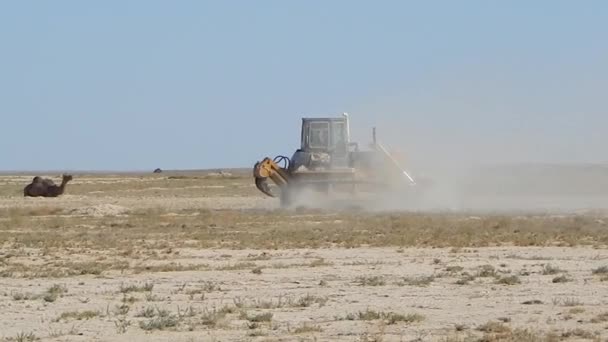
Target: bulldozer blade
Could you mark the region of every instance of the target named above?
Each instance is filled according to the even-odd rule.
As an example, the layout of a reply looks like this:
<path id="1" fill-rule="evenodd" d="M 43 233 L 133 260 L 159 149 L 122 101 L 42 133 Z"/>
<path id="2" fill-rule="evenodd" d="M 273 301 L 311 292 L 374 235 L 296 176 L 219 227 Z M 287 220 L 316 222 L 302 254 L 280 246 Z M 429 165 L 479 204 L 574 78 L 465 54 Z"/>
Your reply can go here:
<path id="1" fill-rule="evenodd" d="M 275 196 L 271 191 L 268 182 L 268 178 L 255 177 L 255 184 L 258 190 L 270 197 L 275 197 Z"/>

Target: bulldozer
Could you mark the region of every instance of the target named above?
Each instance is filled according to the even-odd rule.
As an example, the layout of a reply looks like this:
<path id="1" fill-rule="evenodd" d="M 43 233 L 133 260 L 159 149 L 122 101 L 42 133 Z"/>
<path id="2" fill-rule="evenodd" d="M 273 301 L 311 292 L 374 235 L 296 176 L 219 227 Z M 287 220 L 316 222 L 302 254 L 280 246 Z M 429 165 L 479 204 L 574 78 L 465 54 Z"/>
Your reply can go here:
<path id="1" fill-rule="evenodd" d="M 300 148 L 295 151 L 291 157 L 280 155 L 273 158 L 267 157 L 255 163 L 253 173 L 256 187 L 267 196 L 280 198 L 281 207 L 293 206 L 294 202 L 303 191 L 310 190 L 326 195 L 335 192 L 345 193 L 351 197 L 361 192 L 373 192 L 381 190 L 392 190 L 415 187 L 416 181 L 387 150 L 376 138 L 376 128 L 372 129 L 372 141 L 369 149 L 362 150 L 358 143 L 350 141 L 349 115 L 344 112 L 340 117 L 302 117 Z M 275 183 L 272 187 L 269 180 Z"/>

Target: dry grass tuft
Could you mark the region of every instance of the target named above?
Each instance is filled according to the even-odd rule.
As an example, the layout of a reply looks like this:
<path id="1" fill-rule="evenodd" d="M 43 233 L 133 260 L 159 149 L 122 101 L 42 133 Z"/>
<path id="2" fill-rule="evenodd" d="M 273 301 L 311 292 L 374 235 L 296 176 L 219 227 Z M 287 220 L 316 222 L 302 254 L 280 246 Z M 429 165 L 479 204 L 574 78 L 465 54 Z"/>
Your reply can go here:
<path id="1" fill-rule="evenodd" d="M 215 309 L 211 311 L 205 311 L 202 316 L 202 323 L 204 326 L 213 327 L 219 326 L 221 322 L 225 319 L 228 313 L 232 313 L 234 311 L 228 307 L 224 307 L 217 310 Z"/>
<path id="2" fill-rule="evenodd" d="M 33 332 L 25 333 L 26 332 L 21 332 L 19 333 L 13 337 L 6 337 L 2 340 L 8 342 L 29 342 L 36 341 L 40 340 L 40 338 L 36 336 Z"/>
<path id="3" fill-rule="evenodd" d="M 293 332 L 295 334 L 301 334 L 318 332 L 322 332 L 323 330 L 320 326 L 307 323 L 304 323 L 294 329 Z"/>
<path id="4" fill-rule="evenodd" d="M 477 277 L 496 277 L 497 275 L 496 271 L 494 267 L 490 265 L 483 265 L 478 268 Z"/>
<path id="5" fill-rule="evenodd" d="M 555 276 L 552 280 L 552 283 L 562 283 L 571 282 L 572 280 L 573 279 L 566 275 L 561 275 L 556 277 Z"/>
<path id="6" fill-rule="evenodd" d="M 412 323 L 422 321 L 426 318 L 424 316 L 416 313 L 408 314 L 402 314 L 391 312 L 381 312 L 373 310 L 367 309 L 368 310 L 357 312 L 359 313 L 353 314 L 351 313 L 346 315 L 343 319 L 348 320 L 359 320 L 363 321 L 382 320 L 386 321 L 389 324 L 395 324 L 398 322 Z"/>
<path id="7" fill-rule="evenodd" d="M 596 334 L 586 330 L 580 328 L 576 328 L 576 329 L 567 330 L 563 332 L 562 332 L 561 336 L 566 339 L 576 337 L 584 339 L 594 339 L 598 336 Z"/>
<path id="8" fill-rule="evenodd" d="M 608 322 L 608 312 L 604 312 L 592 318 L 591 321 L 593 323 L 599 323 Z"/>
<path id="9" fill-rule="evenodd" d="M 578 314 L 582 313 L 586 311 L 584 308 L 580 307 L 575 307 L 568 310 L 568 313 L 573 314 Z"/>
<path id="10" fill-rule="evenodd" d="M 134 285 L 136 284 L 128 285 L 121 284 L 119 291 L 119 292 L 124 294 L 132 292 L 150 292 L 153 290 L 154 284 L 150 283 L 145 283 L 141 285 Z"/>
<path id="11" fill-rule="evenodd" d="M 422 276 L 420 277 L 411 278 L 407 277 L 402 279 L 402 281 L 398 282 L 399 287 L 400 286 L 418 286 L 422 287 L 430 285 L 435 279 L 435 277 L 433 276 Z"/>
<path id="12" fill-rule="evenodd" d="M 145 331 L 160 330 L 164 330 L 177 327 L 180 322 L 179 316 L 174 315 L 165 310 L 157 310 L 157 316 L 148 320 L 141 321 L 139 325 L 141 329 Z"/>
<path id="13" fill-rule="evenodd" d="M 597 275 L 608 275 L 608 266 L 602 266 L 592 270 L 592 274 Z"/>
<path id="14" fill-rule="evenodd" d="M 461 266 L 447 266 L 445 270 L 446 272 L 450 273 L 454 273 L 461 272 L 464 268 Z"/>
<path id="15" fill-rule="evenodd" d="M 356 284 L 357 283 L 361 286 L 381 286 L 386 285 L 386 282 L 383 277 L 377 276 L 360 276 L 355 279 Z"/>
<path id="16" fill-rule="evenodd" d="M 553 266 L 550 264 L 545 264 L 543 268 L 542 273 L 544 275 L 553 275 L 564 272 L 564 271 L 559 268 L 560 267 Z"/>
<path id="17" fill-rule="evenodd" d="M 521 281 L 518 276 L 514 275 L 510 275 L 512 276 L 502 276 L 504 277 L 497 278 L 495 282 L 498 284 L 508 285 L 512 285 L 521 284 Z"/>
<path id="18" fill-rule="evenodd" d="M 97 317 L 101 315 L 99 311 L 86 310 L 84 311 L 71 311 L 63 312 L 60 316 L 55 319 L 55 322 L 72 320 L 88 320 Z"/>
<path id="19" fill-rule="evenodd" d="M 255 323 L 269 322 L 272 320 L 273 314 L 269 312 L 256 314 L 249 315 L 247 312 L 242 312 L 239 318 L 244 319 L 250 322 Z"/>
<path id="20" fill-rule="evenodd" d="M 563 306 L 568 307 L 582 306 L 582 302 L 576 298 L 572 297 L 567 297 L 565 298 L 553 298 L 553 304 L 555 305 L 559 305 Z"/>
<path id="21" fill-rule="evenodd" d="M 476 328 L 479 332 L 480 331 L 487 333 L 507 333 L 511 332 L 511 328 L 510 328 L 502 323 L 490 321 Z"/>
<path id="22" fill-rule="evenodd" d="M 467 273 L 463 273 L 461 278 L 456 281 L 455 284 L 460 285 L 466 285 L 475 280 L 476 278 L 476 277 Z"/>
<path id="23" fill-rule="evenodd" d="M 67 293 L 67 289 L 66 287 L 61 285 L 56 284 L 47 289 L 47 290 L 43 295 L 43 300 L 46 302 L 54 302 L 61 296 L 66 293 Z"/>

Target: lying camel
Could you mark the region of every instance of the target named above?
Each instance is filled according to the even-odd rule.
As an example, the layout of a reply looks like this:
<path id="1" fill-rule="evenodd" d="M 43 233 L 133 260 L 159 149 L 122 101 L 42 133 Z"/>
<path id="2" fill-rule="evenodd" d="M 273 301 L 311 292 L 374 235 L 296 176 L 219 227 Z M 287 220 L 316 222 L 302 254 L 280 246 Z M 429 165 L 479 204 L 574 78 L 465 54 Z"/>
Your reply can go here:
<path id="1" fill-rule="evenodd" d="M 35 197 L 56 197 L 63 194 L 65 190 L 66 184 L 74 178 L 70 175 L 65 175 L 65 173 L 62 177 L 62 181 L 60 186 L 55 185 L 53 181 L 49 179 L 44 179 L 37 176 L 33 179 L 31 183 L 27 185 L 24 189 L 24 196 Z"/>

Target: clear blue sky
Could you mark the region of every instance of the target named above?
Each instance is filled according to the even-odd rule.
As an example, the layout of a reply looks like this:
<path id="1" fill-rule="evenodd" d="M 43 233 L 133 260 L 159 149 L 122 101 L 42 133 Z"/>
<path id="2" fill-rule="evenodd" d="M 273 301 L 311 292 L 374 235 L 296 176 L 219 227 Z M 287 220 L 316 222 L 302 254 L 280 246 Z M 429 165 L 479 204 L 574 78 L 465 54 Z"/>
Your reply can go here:
<path id="1" fill-rule="evenodd" d="M 602 1 L 229 1 L 3 1 L 0 9 L 0 170 L 59 170 L 72 169 L 135 170 L 250 166 L 265 155 L 291 154 L 299 143 L 299 117 L 351 113 L 353 131 L 361 143 L 369 139 L 368 129 L 375 124 L 386 143 L 400 148 L 419 166 L 431 160 L 496 161 L 608 162 L 608 2 Z"/>

